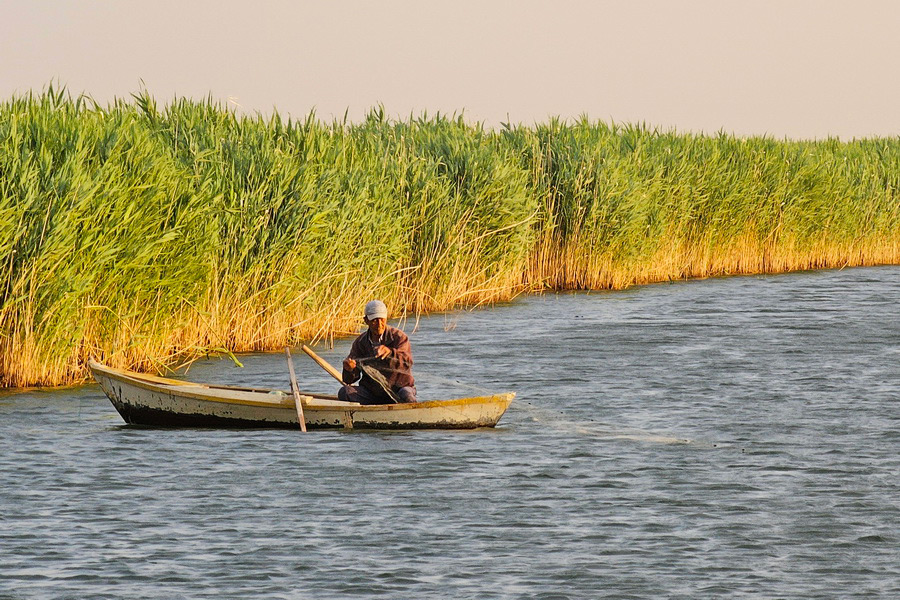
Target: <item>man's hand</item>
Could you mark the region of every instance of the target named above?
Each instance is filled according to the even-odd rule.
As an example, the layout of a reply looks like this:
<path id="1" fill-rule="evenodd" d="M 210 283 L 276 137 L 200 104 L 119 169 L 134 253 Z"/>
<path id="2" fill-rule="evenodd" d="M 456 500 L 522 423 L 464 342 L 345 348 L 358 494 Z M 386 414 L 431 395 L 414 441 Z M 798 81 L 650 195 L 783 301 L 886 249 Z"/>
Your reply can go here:
<path id="1" fill-rule="evenodd" d="M 385 359 L 391 356 L 391 348 L 387 346 L 383 345 L 379 345 L 374 348 L 376 358 L 381 359 Z"/>
<path id="2" fill-rule="evenodd" d="M 342 363 L 344 369 L 351 372 L 355 370 L 357 365 L 356 361 L 350 357 L 346 357 Z"/>

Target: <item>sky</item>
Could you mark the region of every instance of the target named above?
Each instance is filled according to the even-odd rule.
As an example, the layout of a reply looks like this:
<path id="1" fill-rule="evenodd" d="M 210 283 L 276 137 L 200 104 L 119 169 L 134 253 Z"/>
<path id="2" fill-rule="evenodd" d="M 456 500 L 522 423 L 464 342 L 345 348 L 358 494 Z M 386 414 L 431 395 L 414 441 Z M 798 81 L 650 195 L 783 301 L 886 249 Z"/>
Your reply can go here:
<path id="1" fill-rule="evenodd" d="M 212 97 L 245 112 L 304 117 L 313 109 L 320 118 L 360 118 L 380 103 L 390 116 L 402 118 L 427 112 L 460 113 L 493 128 L 504 122 L 531 124 L 553 117 L 644 123 L 668 130 L 798 138 L 898 136 L 900 127 L 900 0 L 786 0 L 472 1 L 230 0 L 74 1 L 0 0 L 0 100 L 60 82 L 73 94 L 84 93 L 102 103 L 146 89 L 163 104 L 176 96 Z"/>

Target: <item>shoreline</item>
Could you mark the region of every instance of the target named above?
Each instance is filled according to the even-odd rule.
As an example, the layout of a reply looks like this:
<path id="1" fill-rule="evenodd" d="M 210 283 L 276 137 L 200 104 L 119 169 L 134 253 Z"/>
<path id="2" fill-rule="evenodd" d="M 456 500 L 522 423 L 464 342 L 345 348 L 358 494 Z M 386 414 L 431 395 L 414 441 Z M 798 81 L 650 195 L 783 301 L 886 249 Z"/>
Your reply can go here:
<path id="1" fill-rule="evenodd" d="M 720 273 L 694 277 L 647 281 L 617 288 L 546 288 L 523 290 L 514 293 L 509 297 L 478 305 L 458 306 L 415 314 L 406 312 L 404 316 L 394 317 L 392 321 L 414 322 L 420 318 L 469 310 L 474 310 L 482 307 L 513 302 L 522 296 L 552 294 L 586 294 L 608 292 L 620 292 L 640 287 L 677 283 L 688 283 L 720 278 L 777 276 L 828 271 L 841 271 L 845 269 L 878 268 L 900 267 L 900 261 L 892 263 L 882 263 L 821 267 L 780 271 Z M 149 369 L 143 372 L 161 375 L 170 375 L 186 367 L 196 360 L 206 357 L 218 356 L 223 360 L 230 358 L 240 366 L 239 357 L 256 354 L 276 354 L 282 352 L 285 344 L 277 344 L 272 346 L 221 352 L 213 351 L 200 353 L 179 364 L 170 363 L 161 369 Z M 93 381 L 85 365 L 85 376 L 59 385 L 35 385 L 23 387 L 0 386 L 0 396 L 22 393 L 61 390 L 93 384 Z M 315 337 L 297 338 L 294 342 L 286 344 L 294 348 L 301 343 L 316 344 L 328 340 L 348 339 L 358 335 L 359 331 L 321 332 Z"/>

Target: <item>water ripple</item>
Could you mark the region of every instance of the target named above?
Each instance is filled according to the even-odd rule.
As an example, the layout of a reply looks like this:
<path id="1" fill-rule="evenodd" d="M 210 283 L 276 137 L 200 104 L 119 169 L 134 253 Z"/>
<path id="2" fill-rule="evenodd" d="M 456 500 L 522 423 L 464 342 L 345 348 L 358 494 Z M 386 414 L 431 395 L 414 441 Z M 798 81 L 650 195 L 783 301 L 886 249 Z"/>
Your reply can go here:
<path id="1" fill-rule="evenodd" d="M 124 426 L 96 386 L 0 395 L 0 598 L 10 598 L 635 598 L 900 598 L 900 502 L 900 412 L 900 319 L 900 268 L 888 267 L 762 277 L 719 279 L 592 294 L 550 294 L 455 316 L 456 327 L 445 332 L 443 316 L 423 319 L 413 335 L 422 397 L 447 397 L 511 388 L 520 394 L 498 429 L 470 432 L 320 432 L 151 429 Z M 193 380 L 282 387 L 286 379 L 280 354 L 243 356 L 243 371 L 224 361 L 199 361 L 188 374 Z M 303 387 L 333 393 L 330 382 L 311 364 L 298 363 Z M 343 342 L 322 353 L 336 364 L 349 346 Z"/>

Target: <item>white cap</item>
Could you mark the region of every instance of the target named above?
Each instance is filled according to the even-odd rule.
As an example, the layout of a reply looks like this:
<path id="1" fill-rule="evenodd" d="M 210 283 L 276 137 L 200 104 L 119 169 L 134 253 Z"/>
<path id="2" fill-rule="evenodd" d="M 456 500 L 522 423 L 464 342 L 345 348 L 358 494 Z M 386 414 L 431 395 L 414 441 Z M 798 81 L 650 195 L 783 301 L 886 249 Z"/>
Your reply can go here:
<path id="1" fill-rule="evenodd" d="M 366 319 L 371 320 L 378 318 L 387 319 L 388 313 L 386 305 L 381 300 L 372 300 L 365 305 L 365 315 Z"/>

